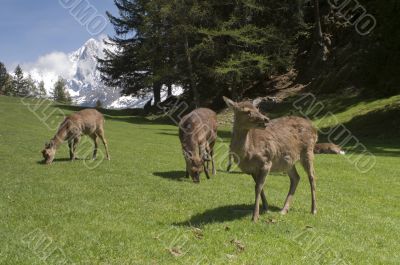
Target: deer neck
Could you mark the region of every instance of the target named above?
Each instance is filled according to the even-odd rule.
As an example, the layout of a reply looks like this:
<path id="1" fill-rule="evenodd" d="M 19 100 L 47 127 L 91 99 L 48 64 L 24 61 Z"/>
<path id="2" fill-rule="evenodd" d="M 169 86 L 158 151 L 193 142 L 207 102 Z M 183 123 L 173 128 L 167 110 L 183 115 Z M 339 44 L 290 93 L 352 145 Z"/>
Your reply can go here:
<path id="1" fill-rule="evenodd" d="M 55 149 L 58 149 L 61 144 L 66 140 L 67 132 L 67 128 L 65 126 L 61 126 L 58 131 L 55 136 L 54 136 L 52 140 L 54 145 L 53 145 Z"/>
<path id="2" fill-rule="evenodd" d="M 232 151 L 236 153 L 236 154 L 243 157 L 250 147 L 250 130 L 241 128 L 236 124 L 235 123 L 233 130 L 232 140 L 231 147 Z"/>

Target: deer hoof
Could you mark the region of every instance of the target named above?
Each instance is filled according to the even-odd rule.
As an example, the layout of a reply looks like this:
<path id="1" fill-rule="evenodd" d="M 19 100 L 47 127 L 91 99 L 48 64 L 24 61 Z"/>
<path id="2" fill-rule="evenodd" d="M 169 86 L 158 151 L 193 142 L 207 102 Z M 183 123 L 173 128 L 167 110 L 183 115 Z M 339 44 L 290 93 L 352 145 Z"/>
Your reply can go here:
<path id="1" fill-rule="evenodd" d="M 317 210 L 315 209 L 310 212 L 314 215 L 318 214 L 317 213 Z"/>
<path id="2" fill-rule="evenodd" d="M 286 215 L 288 212 L 288 210 L 286 209 L 282 209 L 280 212 L 281 215 Z"/>

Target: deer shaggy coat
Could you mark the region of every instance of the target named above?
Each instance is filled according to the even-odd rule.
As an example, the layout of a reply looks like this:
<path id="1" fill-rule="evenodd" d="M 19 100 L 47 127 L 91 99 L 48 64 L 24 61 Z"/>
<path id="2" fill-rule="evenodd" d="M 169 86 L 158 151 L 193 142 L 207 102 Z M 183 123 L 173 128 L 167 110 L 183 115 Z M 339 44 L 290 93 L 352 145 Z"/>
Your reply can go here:
<path id="1" fill-rule="evenodd" d="M 206 108 L 200 108 L 195 110 L 183 117 L 179 124 L 179 136 L 182 147 L 184 157 L 186 164 L 186 177 L 191 176 L 193 181 L 197 183 L 200 181 L 200 175 L 203 170 L 205 171 L 207 178 L 209 178 L 209 160 L 212 164 L 212 172 L 214 176 L 216 172 L 214 161 L 214 152 L 213 150 L 217 136 L 217 116 L 215 112 Z"/>
<path id="2" fill-rule="evenodd" d="M 45 144 L 45 147 L 42 152 L 45 164 L 51 164 L 53 161 L 57 150 L 64 141 L 68 142 L 70 153 L 70 160 L 76 160 L 76 149 L 82 135 L 88 135 L 94 142 L 93 159 L 96 159 L 98 144 L 98 138 L 100 138 L 105 146 L 107 159 L 110 159 L 107 142 L 104 135 L 104 118 L 101 113 L 94 109 L 86 109 L 67 116 L 59 127 L 57 132 L 50 142 Z"/>
<path id="3" fill-rule="evenodd" d="M 271 172 L 280 172 L 284 171 L 288 173 L 290 180 L 290 188 L 283 208 L 281 213 L 286 214 L 300 178 L 295 166 L 296 162 L 300 161 L 307 173 L 309 178 L 311 188 L 312 200 L 312 213 L 316 214 L 316 203 L 315 180 L 313 163 L 314 153 L 314 147 L 318 139 L 317 131 L 313 126 L 310 121 L 299 117 L 285 117 L 271 120 L 259 112 L 257 108 L 250 102 L 246 102 L 236 103 L 229 99 L 224 97 L 225 102 L 234 112 L 234 120 L 232 141 L 230 146 L 231 150 L 240 169 L 244 172 L 251 175 L 256 183 L 255 190 L 256 195 L 254 212 L 253 213 L 253 221 L 257 221 L 259 217 L 259 205 L 261 197 L 264 210 L 267 210 L 268 205 L 263 189 L 267 175 Z"/>

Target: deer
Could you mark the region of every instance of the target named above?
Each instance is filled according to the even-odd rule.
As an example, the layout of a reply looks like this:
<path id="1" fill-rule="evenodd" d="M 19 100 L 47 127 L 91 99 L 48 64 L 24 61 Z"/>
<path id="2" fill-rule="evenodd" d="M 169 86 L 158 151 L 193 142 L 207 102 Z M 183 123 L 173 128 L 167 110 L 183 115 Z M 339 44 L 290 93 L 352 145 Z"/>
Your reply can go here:
<path id="1" fill-rule="evenodd" d="M 94 142 L 93 159 L 96 159 L 98 146 L 98 138 L 100 138 L 105 146 L 106 154 L 106 158 L 110 160 L 108 145 L 104 135 L 104 118 L 101 113 L 94 109 L 85 109 L 67 116 L 60 125 L 54 137 L 49 142 L 45 144 L 45 147 L 42 152 L 45 164 L 51 164 L 53 161 L 57 150 L 63 142 L 67 141 L 68 143 L 71 161 L 76 160 L 76 150 L 82 135 L 88 135 Z"/>
<path id="2" fill-rule="evenodd" d="M 191 177 L 194 183 L 200 183 L 200 174 L 204 171 L 208 180 L 210 179 L 209 170 L 209 163 L 211 160 L 212 168 L 212 175 L 215 176 L 216 172 L 214 160 L 214 147 L 217 137 L 217 116 L 215 112 L 210 109 L 204 108 L 199 108 L 184 116 L 179 123 L 179 136 L 186 165 L 186 176 L 187 178 Z"/>
<path id="3" fill-rule="evenodd" d="M 314 152 L 316 154 L 336 154 L 345 155 L 345 151 L 342 150 L 341 147 L 335 144 L 329 143 L 318 143 L 315 145 Z"/>
<path id="4" fill-rule="evenodd" d="M 255 223 L 259 218 L 259 209 L 260 199 L 261 199 L 263 210 L 268 211 L 268 203 L 264 191 L 264 187 L 267 177 L 270 172 L 287 172 L 290 180 L 290 188 L 283 207 L 280 212 L 283 215 L 288 213 L 290 205 L 299 182 L 300 178 L 295 166 L 296 162 L 300 161 L 308 176 L 311 189 L 311 214 L 317 214 L 316 199 L 316 188 L 314 167 L 313 165 L 314 155 L 313 151 L 318 138 L 318 134 L 316 128 L 312 125 L 310 121 L 303 118 L 291 116 L 283 117 L 271 120 L 260 112 L 251 102 L 235 102 L 225 96 L 223 99 L 229 108 L 233 110 L 234 114 L 233 131 L 230 148 L 231 152 L 235 154 L 235 161 L 243 172 L 252 176 L 255 183 L 255 202 L 252 219 Z"/>

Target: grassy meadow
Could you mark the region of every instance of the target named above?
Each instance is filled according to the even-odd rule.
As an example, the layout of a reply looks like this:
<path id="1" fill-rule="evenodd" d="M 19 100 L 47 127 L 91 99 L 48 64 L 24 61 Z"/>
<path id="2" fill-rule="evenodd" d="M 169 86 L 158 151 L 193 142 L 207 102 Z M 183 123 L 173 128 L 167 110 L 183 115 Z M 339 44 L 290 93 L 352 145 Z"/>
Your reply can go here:
<path id="1" fill-rule="evenodd" d="M 202 175 L 200 184 L 196 185 L 185 178 L 183 161 L 176 126 L 140 117 L 131 116 L 128 111 L 115 111 L 107 113 L 105 129 L 110 149 L 111 161 L 90 161 L 85 159 L 91 151 L 84 142 L 78 155 L 82 160 L 70 162 L 66 143 L 58 151 L 54 163 L 49 166 L 41 165 L 43 144 L 55 134 L 55 126 L 62 121 L 62 113 L 72 113 L 69 107 L 44 104 L 39 106 L 37 101 L 0 96 L 0 264 L 220 264 L 400 264 L 400 135 L 387 134 L 381 137 L 362 135 L 362 141 L 375 156 L 376 164 L 367 173 L 362 173 L 345 157 L 352 155 L 351 150 L 346 156 L 322 155 L 316 157 L 317 193 L 318 215 L 310 215 L 311 198 L 308 180 L 302 168 L 298 167 L 301 178 L 290 212 L 285 217 L 278 214 L 289 189 L 289 178 L 284 174 L 272 174 L 267 179 L 266 192 L 271 211 L 261 214 L 259 223 L 250 222 L 254 199 L 254 183 L 250 176 L 240 173 L 237 167 L 231 174 L 224 171 L 226 163 L 224 157 L 230 141 L 230 126 L 224 124 L 220 129 L 217 150 L 218 175 L 208 180 Z M 358 124 L 374 122 L 375 115 L 400 101 L 400 96 L 389 99 L 362 103 L 351 102 L 343 108 L 333 104 L 332 110 L 343 123 L 351 125 L 352 117 L 359 115 Z M 394 129 L 389 125 L 379 124 L 385 132 Z M 327 120 L 325 125 L 333 126 Z M 360 118 L 369 116 L 365 121 Z"/>

